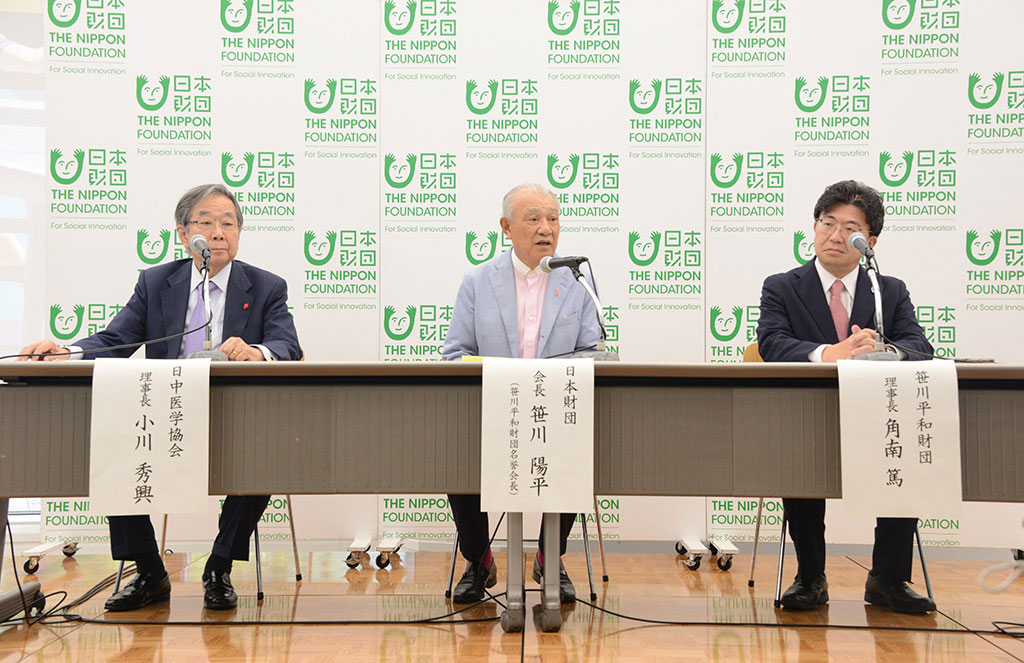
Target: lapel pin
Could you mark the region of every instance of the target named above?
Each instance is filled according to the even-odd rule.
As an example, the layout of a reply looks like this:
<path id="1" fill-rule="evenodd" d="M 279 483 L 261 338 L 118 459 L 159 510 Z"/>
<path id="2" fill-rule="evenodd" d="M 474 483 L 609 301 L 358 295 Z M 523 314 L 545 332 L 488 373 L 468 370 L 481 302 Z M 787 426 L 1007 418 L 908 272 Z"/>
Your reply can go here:
<path id="1" fill-rule="evenodd" d="M 242 310 L 248 310 L 250 306 L 249 303 L 244 303 L 242 308 L 244 309 Z"/>
<path id="2" fill-rule="evenodd" d="M 559 291 L 556 287 L 554 294 L 555 297 L 558 297 L 559 295 Z"/>

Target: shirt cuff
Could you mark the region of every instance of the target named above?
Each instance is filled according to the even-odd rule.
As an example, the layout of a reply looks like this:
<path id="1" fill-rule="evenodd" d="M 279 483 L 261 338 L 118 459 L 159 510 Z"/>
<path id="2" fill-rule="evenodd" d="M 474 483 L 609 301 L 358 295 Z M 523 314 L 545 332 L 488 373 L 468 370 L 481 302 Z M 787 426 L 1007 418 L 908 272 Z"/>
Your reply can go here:
<path id="1" fill-rule="evenodd" d="M 828 346 L 824 344 L 820 345 L 808 355 L 808 360 L 813 363 L 822 363 L 822 356 L 823 352 Z"/>
<path id="2" fill-rule="evenodd" d="M 258 344 L 252 344 L 251 346 L 259 349 L 262 353 L 265 361 L 277 361 L 278 358 L 266 347 L 262 345 Z"/>
<path id="3" fill-rule="evenodd" d="M 80 360 L 84 358 L 83 349 L 78 346 L 61 346 L 68 350 L 71 353 L 69 357 L 70 360 Z"/>

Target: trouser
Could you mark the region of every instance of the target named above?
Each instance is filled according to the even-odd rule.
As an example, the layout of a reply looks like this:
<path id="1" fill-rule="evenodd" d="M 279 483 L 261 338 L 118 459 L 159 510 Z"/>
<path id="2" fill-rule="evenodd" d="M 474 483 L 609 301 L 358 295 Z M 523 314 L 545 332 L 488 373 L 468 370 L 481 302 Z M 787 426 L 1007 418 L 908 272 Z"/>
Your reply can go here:
<path id="1" fill-rule="evenodd" d="M 809 581 L 823 574 L 825 570 L 825 499 L 802 499 L 784 498 L 783 503 L 790 533 L 798 558 L 798 578 Z M 909 581 L 911 576 L 913 553 L 913 537 L 917 518 L 877 518 L 876 522 L 871 573 L 897 581 Z"/>
<path id="2" fill-rule="evenodd" d="M 488 514 L 480 511 L 480 494 L 467 494 L 453 495 L 449 494 L 448 499 L 459 536 L 459 546 L 462 554 L 468 561 L 477 561 L 483 558 L 489 546 L 490 534 Z M 576 517 L 576 513 L 563 513 L 560 517 L 560 554 L 565 554 L 567 546 L 567 539 Z M 541 551 L 546 531 L 542 522 L 540 533 Z"/>
<path id="3" fill-rule="evenodd" d="M 267 496 L 227 496 L 223 504 L 218 524 L 219 530 L 212 548 L 214 554 L 233 560 L 249 560 L 249 540 L 271 497 Z M 108 517 L 112 557 L 116 560 L 135 560 L 142 556 L 159 552 L 151 519 L 146 515 L 112 516 Z"/>

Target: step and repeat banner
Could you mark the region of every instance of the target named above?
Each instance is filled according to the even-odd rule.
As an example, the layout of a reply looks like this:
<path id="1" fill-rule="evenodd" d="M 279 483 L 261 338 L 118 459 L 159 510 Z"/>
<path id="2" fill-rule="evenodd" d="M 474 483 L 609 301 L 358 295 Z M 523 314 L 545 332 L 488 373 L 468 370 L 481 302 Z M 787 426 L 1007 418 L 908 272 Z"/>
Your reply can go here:
<path id="1" fill-rule="evenodd" d="M 245 219 L 238 258 L 285 276 L 299 334 L 308 360 L 438 360 L 463 272 L 510 249 L 498 226 L 502 194 L 517 183 L 541 182 L 557 193 L 562 209 L 560 252 L 590 256 L 608 321 L 610 346 L 626 361 L 736 362 L 755 337 L 761 284 L 766 275 L 794 268 L 813 257 L 812 207 L 825 185 L 852 177 L 876 186 L 886 200 L 887 222 L 877 248 L 883 270 L 907 281 L 921 323 L 940 356 L 1023 361 L 1024 352 L 1005 335 L 1024 321 L 1024 218 L 1010 198 L 1024 179 L 1024 4 L 1014 0 L 874 0 L 870 2 L 757 0 L 550 0 L 473 2 L 469 0 L 184 0 L 173 4 L 132 0 L 48 0 L 46 4 L 46 329 L 51 338 L 64 342 L 102 329 L 129 298 L 139 270 L 184 256 L 173 230 L 173 208 L 182 191 L 201 182 L 222 182 L 238 196 Z M 604 531 L 614 537 L 668 539 L 705 533 L 749 539 L 755 514 L 751 500 L 608 498 Z M 325 510 L 351 519 L 336 535 L 403 533 L 419 538 L 449 537 L 453 530 L 446 502 L 433 496 L 383 496 Z M 981 527 L 922 517 L 927 539 L 945 545 L 1019 545 L 1019 507 L 968 505 Z M 830 531 L 852 541 L 870 540 L 871 527 L 845 518 Z M 778 501 L 771 501 L 764 522 L 779 518 Z"/>

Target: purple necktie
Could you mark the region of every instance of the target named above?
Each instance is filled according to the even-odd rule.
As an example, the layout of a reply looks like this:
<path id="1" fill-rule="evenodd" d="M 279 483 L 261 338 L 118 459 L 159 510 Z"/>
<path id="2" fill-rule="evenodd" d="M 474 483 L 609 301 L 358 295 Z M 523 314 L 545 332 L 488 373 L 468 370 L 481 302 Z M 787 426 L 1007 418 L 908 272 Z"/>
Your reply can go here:
<path id="1" fill-rule="evenodd" d="M 203 295 L 202 281 L 197 287 L 199 294 L 196 305 L 185 331 L 198 328 L 204 325 L 206 321 L 205 301 Z M 189 354 L 203 350 L 203 346 L 206 336 L 206 329 L 186 335 L 183 350 L 183 357 L 188 357 Z M 211 294 L 218 289 L 215 283 L 211 280 L 209 287 Z"/>

